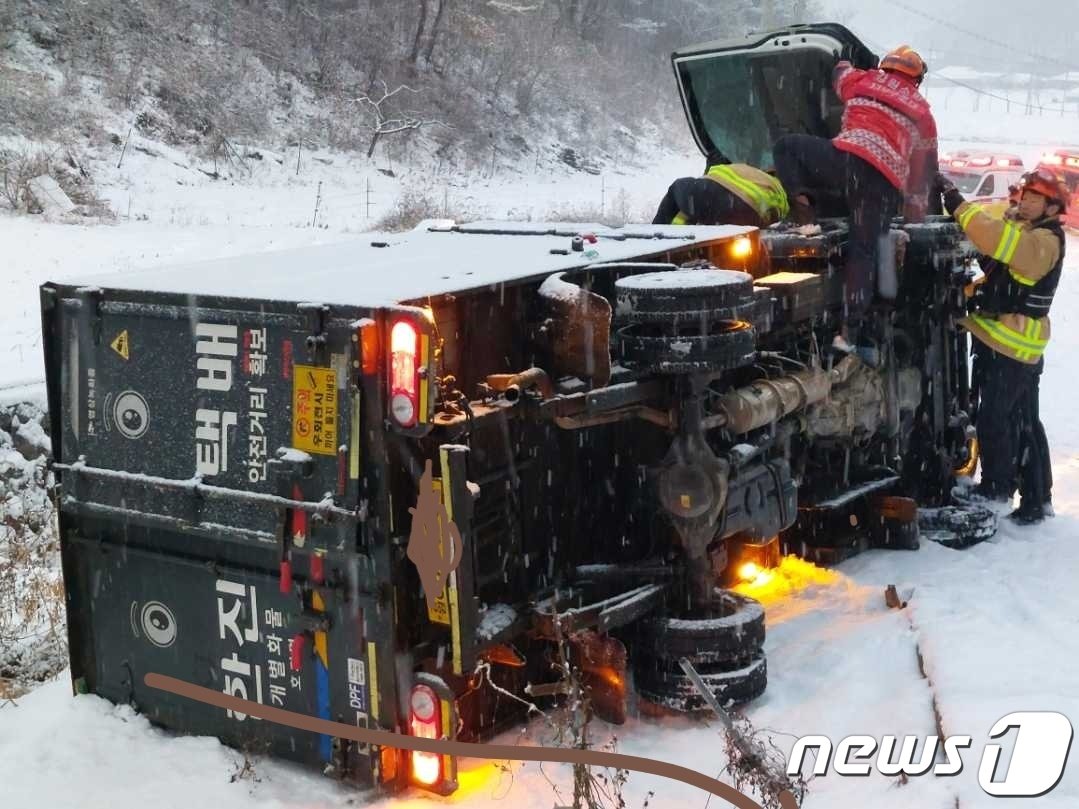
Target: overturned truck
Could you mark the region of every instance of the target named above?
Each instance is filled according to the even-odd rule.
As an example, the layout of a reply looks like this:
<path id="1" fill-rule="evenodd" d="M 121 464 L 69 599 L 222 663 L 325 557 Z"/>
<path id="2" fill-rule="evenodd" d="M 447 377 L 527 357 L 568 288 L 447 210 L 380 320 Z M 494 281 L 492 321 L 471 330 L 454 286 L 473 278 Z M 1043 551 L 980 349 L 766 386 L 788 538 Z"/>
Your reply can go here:
<path id="1" fill-rule="evenodd" d="M 706 704 L 677 661 L 687 659 L 722 703 L 747 702 L 766 689 L 764 610 L 730 588 L 745 564 L 764 565 L 784 551 L 829 564 L 867 547 L 917 548 L 919 506 L 932 509 L 934 538 L 957 542 L 988 527 L 977 513 L 957 511 L 947 500 L 956 473 L 971 461 L 966 340 L 956 326 L 970 277 L 968 247 L 950 220 L 895 225 L 896 262 L 883 276 L 872 324 L 883 361 L 876 367 L 828 352 L 841 304 L 846 225 L 840 216 L 811 234 L 788 229 L 426 222 L 405 235 L 43 286 L 41 294 L 73 677 L 76 689 L 133 705 L 163 727 L 298 761 L 363 785 L 455 790 L 454 760 L 302 732 L 147 688 L 145 674 L 161 673 L 260 703 L 332 720 L 430 737 L 479 740 L 520 719 L 520 704 L 506 696 L 552 680 L 551 649 L 568 644 L 602 715 L 619 722 L 633 698 L 686 712 Z M 441 537 L 434 576 L 412 544 L 425 530 Z M 767 56 L 800 71 L 804 56 L 790 44 Z M 438 524 L 422 524 L 434 499 Z"/>

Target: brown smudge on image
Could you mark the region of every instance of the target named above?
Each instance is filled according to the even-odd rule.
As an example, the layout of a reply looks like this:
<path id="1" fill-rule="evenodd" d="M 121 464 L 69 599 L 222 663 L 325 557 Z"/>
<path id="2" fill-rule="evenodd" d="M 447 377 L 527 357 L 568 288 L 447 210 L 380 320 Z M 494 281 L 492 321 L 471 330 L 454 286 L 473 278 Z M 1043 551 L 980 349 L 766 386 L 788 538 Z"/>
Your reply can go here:
<path id="1" fill-rule="evenodd" d="M 440 739 L 430 739 L 404 735 L 390 731 L 370 729 L 313 717 L 243 699 L 157 673 L 147 673 L 144 679 L 146 686 L 224 709 L 252 716 L 281 725 L 337 738 L 349 739 L 364 744 L 445 755 L 486 759 L 581 764 L 588 766 L 637 771 L 672 779 L 698 788 L 727 801 L 737 809 L 764 809 L 756 801 L 727 784 L 695 770 L 671 763 L 643 757 L 590 749 L 554 747 L 528 747 L 516 745 L 479 744 Z M 780 809 L 797 809 L 797 800 L 788 790 L 779 795 Z"/>
<path id="2" fill-rule="evenodd" d="M 463 544 L 459 529 L 450 517 L 442 500 L 435 488 L 432 472 L 432 461 L 428 459 L 425 463 L 425 470 L 419 481 L 419 493 L 416 507 L 409 509 L 412 519 L 407 555 L 419 572 L 429 610 L 434 610 L 438 599 L 444 591 L 450 574 L 457 569 L 463 556 Z"/>

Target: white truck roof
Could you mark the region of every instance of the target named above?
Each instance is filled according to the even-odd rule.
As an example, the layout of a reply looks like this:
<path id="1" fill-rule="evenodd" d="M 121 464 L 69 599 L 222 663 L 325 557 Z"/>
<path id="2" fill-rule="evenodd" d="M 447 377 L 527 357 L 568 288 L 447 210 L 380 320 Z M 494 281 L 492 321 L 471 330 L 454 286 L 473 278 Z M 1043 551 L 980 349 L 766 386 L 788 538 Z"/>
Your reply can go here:
<path id="1" fill-rule="evenodd" d="M 616 229 L 597 224 L 549 223 L 475 222 L 463 226 L 431 219 L 409 232 L 394 234 L 365 234 L 363 238 L 334 244 L 267 252 L 128 272 L 80 277 L 66 284 L 108 290 L 245 298 L 272 301 L 296 301 L 376 307 L 421 300 L 426 297 L 509 283 L 598 264 L 655 256 L 688 244 L 699 244 L 754 232 L 755 228 L 736 226 L 686 226 L 632 225 Z M 576 234 L 595 234 L 597 242 L 584 244 L 584 253 L 571 250 L 571 239 Z"/>

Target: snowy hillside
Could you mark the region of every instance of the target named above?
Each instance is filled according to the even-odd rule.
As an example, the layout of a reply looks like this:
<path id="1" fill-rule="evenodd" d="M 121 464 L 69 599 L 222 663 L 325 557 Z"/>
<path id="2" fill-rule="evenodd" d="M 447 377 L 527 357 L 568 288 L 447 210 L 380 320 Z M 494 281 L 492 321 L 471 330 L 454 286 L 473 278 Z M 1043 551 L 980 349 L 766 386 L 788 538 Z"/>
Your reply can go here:
<path id="1" fill-rule="evenodd" d="M 96 180 L 95 192 L 118 216 L 105 226 L 50 225 L 35 218 L 0 218 L 11 248 L 5 257 L 19 271 L 0 275 L 0 387 L 41 380 L 36 286 L 59 277 L 164 264 L 349 239 L 374 228 L 432 216 L 534 220 L 557 218 L 617 223 L 650 221 L 658 201 L 673 178 L 699 173 L 703 160 L 692 146 L 673 151 L 667 143 L 653 142 L 631 159 L 590 172 L 578 170 L 555 158 L 491 172 L 483 169 L 462 173 L 451 168 L 404 165 L 337 151 L 306 149 L 283 152 L 250 146 L 251 157 L 229 169 L 226 180 L 206 176 L 207 165 L 200 157 L 135 133 L 128 144 L 106 144 L 84 156 Z M 1079 141 L 1079 116 L 1040 114 L 969 89 L 944 83 L 927 88 L 941 134 L 941 151 L 965 147 L 1018 153 L 1032 167 L 1047 149 Z M 671 127 L 688 139 L 684 118 Z M 1008 89 L 993 90 L 1004 99 Z"/>

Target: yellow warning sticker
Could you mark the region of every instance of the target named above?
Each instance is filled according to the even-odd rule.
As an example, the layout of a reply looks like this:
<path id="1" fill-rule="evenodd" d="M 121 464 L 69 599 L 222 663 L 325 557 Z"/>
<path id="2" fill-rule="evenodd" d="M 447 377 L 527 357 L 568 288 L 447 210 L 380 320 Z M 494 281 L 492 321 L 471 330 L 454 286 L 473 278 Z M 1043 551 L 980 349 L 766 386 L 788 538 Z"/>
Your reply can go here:
<path id="1" fill-rule="evenodd" d="M 450 604 L 445 587 L 436 599 L 433 607 L 428 606 L 428 617 L 431 622 L 447 626 L 451 626 Z M 432 479 L 433 488 L 441 502 L 442 499 L 442 483 L 441 479 Z M 442 537 L 446 536 L 440 523 L 438 536 Z"/>
<path id="2" fill-rule="evenodd" d="M 118 334 L 110 344 L 113 350 L 126 361 L 129 360 L 129 338 L 128 331 L 125 329 Z"/>
<path id="3" fill-rule="evenodd" d="M 337 372 L 332 368 L 297 365 L 293 369 L 292 430 L 292 447 L 315 454 L 336 455 L 337 450 L 338 399 Z"/>
<path id="4" fill-rule="evenodd" d="M 428 612 L 429 620 L 433 623 L 449 626 L 451 625 L 449 602 L 447 596 L 447 592 L 443 591 L 437 598 L 433 609 L 429 607 Z"/>

